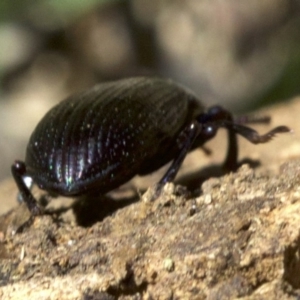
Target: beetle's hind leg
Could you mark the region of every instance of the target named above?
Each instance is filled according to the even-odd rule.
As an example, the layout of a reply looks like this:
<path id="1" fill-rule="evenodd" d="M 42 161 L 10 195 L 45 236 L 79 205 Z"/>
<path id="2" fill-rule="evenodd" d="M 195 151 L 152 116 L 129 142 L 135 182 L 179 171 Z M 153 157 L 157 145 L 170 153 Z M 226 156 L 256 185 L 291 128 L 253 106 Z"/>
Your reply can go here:
<path id="1" fill-rule="evenodd" d="M 34 216 L 42 214 L 42 211 L 38 204 L 36 200 L 33 196 L 30 190 L 27 186 L 24 181 L 23 176 L 26 175 L 26 168 L 25 163 L 20 161 L 17 161 L 12 165 L 11 170 L 12 174 L 18 187 L 23 200 L 27 206 L 32 216 Z"/>

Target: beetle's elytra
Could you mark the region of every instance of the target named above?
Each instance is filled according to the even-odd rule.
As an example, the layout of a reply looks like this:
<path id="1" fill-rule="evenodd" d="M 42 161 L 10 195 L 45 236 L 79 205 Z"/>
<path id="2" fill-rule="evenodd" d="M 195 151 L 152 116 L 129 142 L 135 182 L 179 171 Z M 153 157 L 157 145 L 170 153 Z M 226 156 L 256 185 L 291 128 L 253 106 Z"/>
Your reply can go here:
<path id="1" fill-rule="evenodd" d="M 254 130 L 242 124 L 249 123 L 248 119 L 234 120 L 230 112 L 218 106 L 206 109 L 193 93 L 169 80 L 154 78 L 138 77 L 100 84 L 86 91 L 66 99 L 51 109 L 38 124 L 31 136 L 27 148 L 25 162 L 17 161 L 12 165 L 12 173 L 22 196 L 32 214 L 39 214 L 40 210 L 30 190 L 24 183 L 24 176 L 30 176 L 40 188 L 55 194 L 70 196 L 77 196 L 97 192 L 103 194 L 119 186 L 138 174 L 143 175 L 153 172 L 170 161 L 174 161 L 159 183 L 163 184 L 174 179 L 182 162 L 189 151 L 201 146 L 215 135 L 219 127 L 227 128 L 229 140 L 228 153 L 224 164 L 227 169 L 234 169 L 237 164 L 237 145 L 236 134 L 240 134 L 252 143 L 266 143 L 277 133 L 291 131 L 287 126 L 278 126 L 264 135 L 260 135 Z"/>

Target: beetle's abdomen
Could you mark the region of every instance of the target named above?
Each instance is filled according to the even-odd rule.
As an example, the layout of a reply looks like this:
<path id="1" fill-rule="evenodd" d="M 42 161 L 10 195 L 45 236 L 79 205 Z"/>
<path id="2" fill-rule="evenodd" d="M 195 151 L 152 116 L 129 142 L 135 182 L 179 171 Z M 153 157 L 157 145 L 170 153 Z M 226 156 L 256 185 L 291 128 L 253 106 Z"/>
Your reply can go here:
<path id="1" fill-rule="evenodd" d="M 163 143 L 170 143 L 192 116 L 203 109 L 194 97 L 185 90 L 165 80 L 141 78 L 132 78 L 98 85 L 88 91 L 69 98 L 65 100 L 50 110 L 40 122 L 31 136 L 27 149 L 26 160 L 28 172 L 40 187 L 60 194 L 73 195 L 84 193 L 88 190 L 97 189 L 103 192 L 110 190 L 125 182 L 138 173 L 141 164 L 158 153 Z"/>

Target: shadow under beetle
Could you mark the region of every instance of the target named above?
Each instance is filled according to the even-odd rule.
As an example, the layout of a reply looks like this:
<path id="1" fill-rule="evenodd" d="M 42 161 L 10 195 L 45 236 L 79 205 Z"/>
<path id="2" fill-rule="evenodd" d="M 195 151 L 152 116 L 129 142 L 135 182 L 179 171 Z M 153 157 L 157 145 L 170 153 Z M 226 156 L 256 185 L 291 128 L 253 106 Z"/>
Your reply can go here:
<path id="1" fill-rule="evenodd" d="M 154 171 L 171 161 L 171 165 L 157 185 L 158 189 L 168 182 L 173 181 L 185 157 L 189 151 L 202 146 L 216 135 L 218 129 L 222 127 L 228 129 L 228 148 L 224 166 L 227 170 L 234 170 L 237 166 L 238 151 L 236 133 L 255 144 L 268 142 L 275 134 L 290 131 L 286 126 L 276 127 L 264 135 L 260 135 L 254 130 L 242 124 L 267 121 L 265 119 L 233 118 L 232 114 L 219 106 L 206 109 L 193 93 L 169 80 L 154 78 L 138 77 L 100 84 L 84 92 L 66 99 L 51 109 L 38 124 L 32 134 L 28 143 L 25 162 L 17 161 L 12 165 L 12 173 L 21 195 L 32 215 L 36 215 L 42 212 L 24 180 L 27 175 L 41 188 L 53 194 L 68 196 L 78 196 L 96 192 L 104 194 L 126 182 L 136 175 L 145 175 Z"/>

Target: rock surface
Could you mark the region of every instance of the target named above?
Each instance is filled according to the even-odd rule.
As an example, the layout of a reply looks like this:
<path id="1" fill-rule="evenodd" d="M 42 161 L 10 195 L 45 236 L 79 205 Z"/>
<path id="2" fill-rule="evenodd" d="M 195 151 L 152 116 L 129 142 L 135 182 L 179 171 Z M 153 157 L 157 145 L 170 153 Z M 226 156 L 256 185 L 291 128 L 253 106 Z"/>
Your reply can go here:
<path id="1" fill-rule="evenodd" d="M 269 108 L 264 112 L 272 116 L 272 126 L 286 125 L 294 129 L 294 134 L 280 135 L 268 144 L 256 146 L 240 140 L 240 159 L 250 163 L 241 165 L 237 172 L 219 176 L 220 166 L 226 147 L 225 137 L 220 136 L 208 145 L 214 153 L 207 157 L 197 150 L 187 159 L 177 185 L 170 184 L 165 187 L 160 197 L 153 202 L 149 202 L 145 196 L 141 198 L 132 192 L 132 187 L 142 190 L 155 182 L 155 178 L 143 182 L 139 179 L 134 180 L 118 194 L 114 193 L 107 197 L 76 202 L 74 207 L 52 208 L 52 212 L 36 218 L 31 225 L 15 233 L 30 216 L 23 205 L 16 206 L 0 218 L 0 299 L 150 299 L 299 299 L 300 295 L 300 253 L 300 146 L 298 113 L 300 109 L 300 98 L 285 105 Z M 9 181 L 0 186 L 0 203 L 15 203 L 16 187 Z M 259 131 L 266 131 L 268 126 L 259 126 Z M 258 159 L 262 165 L 254 163 Z M 51 204 L 60 202 L 54 199 Z M 67 202 L 61 198 L 61 204 Z"/>

